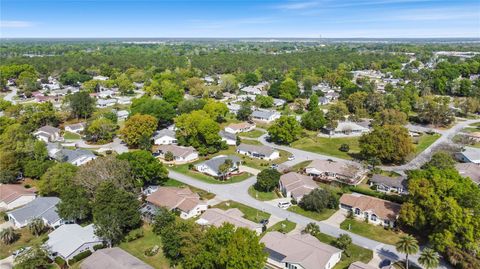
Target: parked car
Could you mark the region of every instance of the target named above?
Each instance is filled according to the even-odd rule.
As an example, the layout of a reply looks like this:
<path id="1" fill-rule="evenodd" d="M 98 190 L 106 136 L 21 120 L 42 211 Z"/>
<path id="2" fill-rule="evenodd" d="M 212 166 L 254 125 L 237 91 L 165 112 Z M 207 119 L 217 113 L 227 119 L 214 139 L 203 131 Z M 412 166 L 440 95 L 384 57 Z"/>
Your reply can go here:
<path id="1" fill-rule="evenodd" d="M 278 164 L 272 164 L 271 167 L 273 169 L 277 169 L 278 168 Z"/>
<path id="2" fill-rule="evenodd" d="M 265 226 L 269 223 L 269 219 L 263 219 L 260 221 L 260 225 L 261 224 Z"/>
<path id="3" fill-rule="evenodd" d="M 289 162 L 290 161 L 295 159 L 295 157 L 296 156 L 292 155 L 288 157 Z"/>
<path id="4" fill-rule="evenodd" d="M 288 201 L 281 201 L 283 202 L 279 202 L 278 205 L 279 208 L 286 209 L 290 207 L 291 205 L 292 204 Z"/>

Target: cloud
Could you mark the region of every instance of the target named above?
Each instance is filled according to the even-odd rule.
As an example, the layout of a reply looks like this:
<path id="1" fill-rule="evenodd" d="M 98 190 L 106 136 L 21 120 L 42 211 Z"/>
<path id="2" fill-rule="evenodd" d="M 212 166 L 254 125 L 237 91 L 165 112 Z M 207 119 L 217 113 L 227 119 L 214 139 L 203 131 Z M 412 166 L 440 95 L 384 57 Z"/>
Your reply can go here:
<path id="1" fill-rule="evenodd" d="M 310 1 L 306 2 L 290 2 L 283 4 L 275 6 L 275 8 L 283 10 L 300 10 L 314 7 L 318 5 L 320 3 L 318 2 L 313 1 Z"/>
<path id="2" fill-rule="evenodd" d="M 33 23 L 28 21 L 24 21 L 8 20 L 4 20 L 0 21 L 0 28 L 25 28 L 32 27 L 33 25 Z"/>

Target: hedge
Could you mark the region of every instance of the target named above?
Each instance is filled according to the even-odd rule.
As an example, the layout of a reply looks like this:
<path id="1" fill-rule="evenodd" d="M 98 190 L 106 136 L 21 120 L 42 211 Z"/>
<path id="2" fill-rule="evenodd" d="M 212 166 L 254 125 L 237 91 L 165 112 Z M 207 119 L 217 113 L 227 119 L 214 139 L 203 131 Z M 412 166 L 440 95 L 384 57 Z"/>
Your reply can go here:
<path id="1" fill-rule="evenodd" d="M 89 250 L 82 252 L 78 254 L 68 261 L 69 264 L 71 265 L 91 255 L 93 253 Z"/>

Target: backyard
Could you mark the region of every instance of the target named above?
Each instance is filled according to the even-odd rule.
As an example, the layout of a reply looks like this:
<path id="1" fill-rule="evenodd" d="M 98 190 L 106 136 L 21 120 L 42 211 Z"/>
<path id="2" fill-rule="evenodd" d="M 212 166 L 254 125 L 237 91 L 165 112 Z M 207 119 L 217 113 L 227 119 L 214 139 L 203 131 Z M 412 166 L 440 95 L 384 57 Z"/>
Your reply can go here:
<path id="1" fill-rule="evenodd" d="M 347 219 L 341 223 L 340 226 L 341 229 L 369 238 L 381 242 L 394 245 L 399 239 L 402 233 L 397 233 L 392 230 L 388 230 L 382 227 L 383 226 L 374 225 L 364 222 L 359 221 L 352 219 Z"/>
<path id="2" fill-rule="evenodd" d="M 327 219 L 336 212 L 336 209 L 326 209 L 322 212 L 320 213 L 312 211 L 307 211 L 296 205 L 288 207 L 288 211 L 305 216 L 306 217 L 319 221 L 325 220 Z"/>
<path id="3" fill-rule="evenodd" d="M 252 176 L 250 173 L 246 172 L 241 173 L 241 174 L 230 177 L 227 179 L 223 181 L 197 171 L 190 169 L 189 168 L 189 164 L 184 164 L 180 165 L 174 166 L 169 169 L 192 177 L 199 180 L 203 181 L 207 183 L 216 184 L 226 184 L 239 182 L 244 180 Z"/>
<path id="4" fill-rule="evenodd" d="M 238 208 L 244 215 L 243 217 L 256 223 L 258 223 L 262 220 L 270 218 L 270 214 L 251 207 L 229 200 L 230 201 L 225 201 L 221 203 L 214 206 L 212 207 L 217 208 L 219 208 L 223 210 L 226 210 L 232 208 Z"/>
<path id="5" fill-rule="evenodd" d="M 287 220 L 283 220 L 273 225 L 267 229 L 267 232 L 276 231 L 283 233 L 288 233 L 295 229 L 296 225 L 296 223 Z"/>
<path id="6" fill-rule="evenodd" d="M 309 135 L 301 138 L 290 145 L 293 147 L 299 149 L 316 153 L 323 154 L 335 157 L 346 159 L 352 159 L 352 154 L 358 153 L 360 150 L 358 142 L 359 137 L 346 137 L 338 138 L 318 137 L 316 133 L 310 132 L 309 131 Z M 346 144 L 349 145 L 350 150 L 347 152 L 340 151 L 339 149 L 342 144 Z"/>

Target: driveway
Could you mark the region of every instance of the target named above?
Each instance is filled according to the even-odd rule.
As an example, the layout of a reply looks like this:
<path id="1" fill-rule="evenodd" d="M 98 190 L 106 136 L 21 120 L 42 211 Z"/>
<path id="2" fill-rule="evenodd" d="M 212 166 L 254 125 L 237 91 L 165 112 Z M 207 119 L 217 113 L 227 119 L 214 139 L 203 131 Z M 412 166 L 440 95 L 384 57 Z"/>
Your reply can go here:
<path id="1" fill-rule="evenodd" d="M 13 264 L 14 260 L 13 256 L 10 256 L 2 260 L 0 260 L 0 269 L 9 269 L 13 268 Z"/>
<path id="2" fill-rule="evenodd" d="M 345 220 L 347 216 L 345 212 L 341 210 L 337 210 L 335 213 L 326 220 L 322 221 L 325 223 L 333 226 L 339 228 L 341 223 Z"/>

